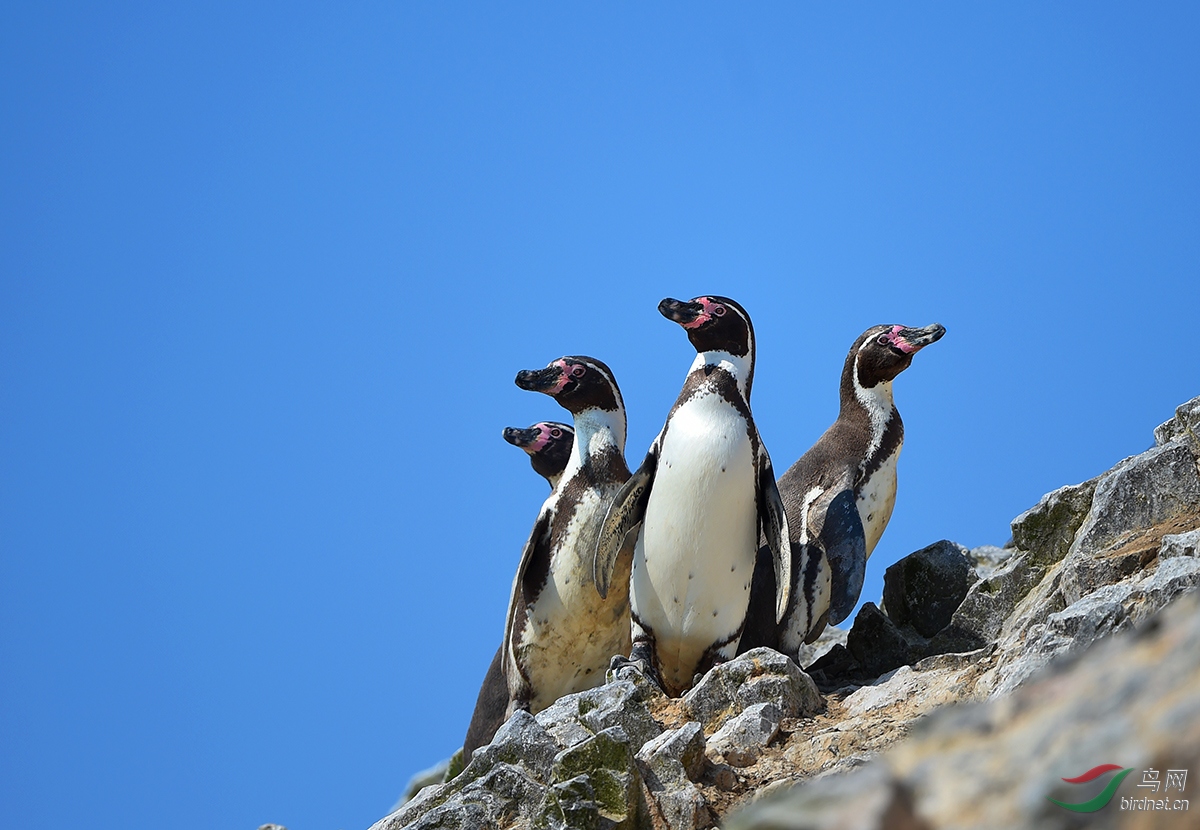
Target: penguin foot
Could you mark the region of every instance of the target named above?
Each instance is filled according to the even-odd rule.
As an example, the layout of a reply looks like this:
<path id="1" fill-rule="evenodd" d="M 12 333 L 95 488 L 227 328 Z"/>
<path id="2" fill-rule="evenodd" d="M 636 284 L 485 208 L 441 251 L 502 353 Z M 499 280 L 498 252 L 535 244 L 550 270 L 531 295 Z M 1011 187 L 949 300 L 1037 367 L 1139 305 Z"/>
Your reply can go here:
<path id="1" fill-rule="evenodd" d="M 665 694 L 662 682 L 643 658 L 632 658 L 621 655 L 614 655 L 611 660 L 609 669 L 606 674 L 606 682 L 625 680 L 633 682 L 635 686 L 650 685 L 656 692 Z"/>

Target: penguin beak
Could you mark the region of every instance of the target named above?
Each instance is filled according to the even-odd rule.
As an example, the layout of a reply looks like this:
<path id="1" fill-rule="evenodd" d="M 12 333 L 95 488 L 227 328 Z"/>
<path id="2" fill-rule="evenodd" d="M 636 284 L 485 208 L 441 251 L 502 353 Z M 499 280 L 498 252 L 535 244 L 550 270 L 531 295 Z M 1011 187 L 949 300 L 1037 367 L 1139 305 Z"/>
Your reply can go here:
<path id="1" fill-rule="evenodd" d="M 563 368 L 555 363 L 543 369 L 537 370 L 523 370 L 517 373 L 515 380 L 516 385 L 522 389 L 528 391 L 540 392 L 545 394 L 554 395 L 561 390 L 565 378 Z"/>
<path id="2" fill-rule="evenodd" d="M 679 301 L 671 298 L 666 298 L 659 303 L 658 309 L 664 317 L 683 326 L 693 322 L 703 313 L 704 308 L 700 303 Z"/>
<path id="3" fill-rule="evenodd" d="M 945 327 L 937 323 L 923 328 L 914 328 L 900 327 L 893 333 L 892 338 L 895 345 L 907 354 L 912 354 L 940 339 L 946 332 Z"/>
<path id="4" fill-rule="evenodd" d="M 510 427 L 506 427 L 503 431 L 504 440 L 513 445 L 527 451 L 534 442 L 540 437 L 541 433 L 540 429 L 534 427 L 526 429 L 522 429 Z"/>

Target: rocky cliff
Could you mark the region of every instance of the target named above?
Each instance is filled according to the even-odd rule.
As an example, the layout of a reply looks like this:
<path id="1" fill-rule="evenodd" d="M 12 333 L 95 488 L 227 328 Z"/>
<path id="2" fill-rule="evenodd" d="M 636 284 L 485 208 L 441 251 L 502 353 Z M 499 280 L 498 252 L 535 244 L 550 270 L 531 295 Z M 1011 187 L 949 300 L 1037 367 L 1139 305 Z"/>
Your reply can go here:
<path id="1" fill-rule="evenodd" d="M 426 787 L 371 830 L 454 828 L 727 828 L 1200 827 L 1200 814 L 1149 810 L 1145 796 L 1177 805 L 1189 792 L 1150 791 L 1151 773 L 1200 767 L 1200 596 L 1182 597 L 1200 586 L 1200 398 L 1195 398 L 1155 431 L 1155 446 L 1083 484 L 1059 488 L 1013 521 L 1009 545 L 970 550 L 944 540 L 912 554 L 887 570 L 881 603 L 865 603 L 848 631 L 829 631 L 797 664 L 770 649 L 756 649 L 710 671 L 683 699 L 667 699 L 631 666 L 609 673 L 605 686 L 564 698 L 536 717 L 519 712 L 452 782 Z M 1119 791 L 1138 811 L 1114 803 L 1087 815 L 1062 808 L 1046 797 L 1072 803 L 1095 797 L 1111 777 L 1076 786 L 1061 781 L 1107 762 L 1135 772 Z"/>

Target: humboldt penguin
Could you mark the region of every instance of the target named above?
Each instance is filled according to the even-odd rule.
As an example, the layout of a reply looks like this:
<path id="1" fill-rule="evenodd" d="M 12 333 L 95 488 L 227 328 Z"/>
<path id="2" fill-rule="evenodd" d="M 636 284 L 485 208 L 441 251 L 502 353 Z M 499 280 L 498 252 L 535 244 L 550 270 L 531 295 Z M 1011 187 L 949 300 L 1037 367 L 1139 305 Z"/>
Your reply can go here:
<path id="1" fill-rule="evenodd" d="M 552 491 L 556 488 L 570 456 L 574 438 L 574 427 L 558 422 L 540 422 L 525 429 L 508 427 L 503 430 L 503 437 L 507 442 L 524 450 L 529 456 L 532 469 L 548 481 Z"/>
<path id="2" fill-rule="evenodd" d="M 566 356 L 539 370 L 524 370 L 515 377 L 519 388 L 546 393 L 573 414 L 575 441 L 558 486 L 545 502 L 524 549 L 512 589 L 506 624 L 502 668 L 509 692 L 505 720 L 518 708 L 537 713 L 564 695 L 602 684 L 610 658 L 630 652 L 628 584 L 632 555 L 631 549 L 616 557 L 613 590 L 603 597 L 593 581 L 593 555 L 607 506 L 630 476 L 623 454 L 626 435 L 626 417 L 622 397 L 611 370 L 602 362 L 592 357 Z"/>
<path id="3" fill-rule="evenodd" d="M 620 590 L 623 576 L 613 568 L 628 537 L 635 538 L 630 592 L 633 646 L 631 655 L 668 694 L 677 696 L 692 686 L 696 675 L 734 656 L 742 634 L 760 532 L 765 535 L 773 558 L 780 593 L 772 604 L 782 616 L 792 583 L 787 520 L 768 454 L 756 430 L 749 404 L 755 364 L 754 331 L 748 314 L 739 304 L 723 296 L 702 296 L 688 303 L 664 298 L 658 311 L 684 328 L 697 353 L 678 398 L 640 468 L 621 489 L 608 512 L 596 554 L 596 584 L 601 593 Z"/>
<path id="4" fill-rule="evenodd" d="M 911 364 L 914 353 L 944 336 L 946 328 L 936 323 L 924 328 L 909 328 L 898 325 L 876 325 L 860 335 L 849 350 L 841 376 L 839 416 L 817 442 L 779 479 L 779 488 L 788 516 L 793 541 L 810 545 L 829 564 L 831 585 L 830 600 L 826 611 L 812 620 L 790 612 L 780 624 L 770 618 L 775 575 L 764 550 L 760 554 L 754 581 L 751 621 L 741 648 L 769 645 L 794 656 L 802 642 L 815 640 L 827 623 L 835 624 L 845 619 L 855 607 L 863 585 L 866 561 L 877 544 L 892 514 L 896 491 L 896 465 L 903 441 L 903 424 L 893 401 L 892 381 Z M 793 583 L 793 594 L 802 588 Z"/>
<path id="5" fill-rule="evenodd" d="M 574 427 L 557 422 L 539 422 L 526 429 L 508 427 L 503 430 L 503 437 L 507 442 L 524 450 L 529 455 L 532 468 L 548 482 L 552 492 L 556 489 L 570 456 L 574 437 Z M 469 762 L 475 749 L 490 742 L 495 733 L 504 722 L 508 703 L 508 686 L 502 670 L 504 646 L 500 645 L 488 669 L 479 693 L 463 747 L 464 763 Z"/>

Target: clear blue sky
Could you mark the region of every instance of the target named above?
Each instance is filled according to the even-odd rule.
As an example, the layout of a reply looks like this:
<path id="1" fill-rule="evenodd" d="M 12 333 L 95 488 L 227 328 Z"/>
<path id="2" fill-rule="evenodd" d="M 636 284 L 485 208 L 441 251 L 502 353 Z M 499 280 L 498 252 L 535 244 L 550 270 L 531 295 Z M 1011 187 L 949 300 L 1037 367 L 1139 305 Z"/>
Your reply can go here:
<path id="1" fill-rule="evenodd" d="M 456 748 L 502 626 L 510 578 L 546 488 L 500 429 L 564 415 L 549 399 L 516 389 L 513 374 L 567 353 L 593 354 L 613 366 L 630 410 L 629 460 L 636 466 L 678 391 L 693 352 L 680 331 L 655 311 L 661 297 L 728 293 L 752 313 L 761 345 L 753 408 L 778 471 L 795 461 L 836 415 L 838 370 L 851 340 L 872 323 L 945 324 L 950 331 L 895 384 L 907 431 L 896 514 L 869 567 L 864 599 L 878 599 L 884 566 L 941 537 L 972 545 L 1006 542 L 1009 520 L 1054 487 L 1088 478 L 1150 445 L 1152 428 L 1199 391 L 1197 312 L 1200 308 L 1200 14 L 1194 4 L 756 5 L 471 6 L 440 3 L 7 3 L 0 13 L 0 827 L 251 828 L 271 820 L 295 830 L 361 829 L 385 813 L 410 774 Z"/>

